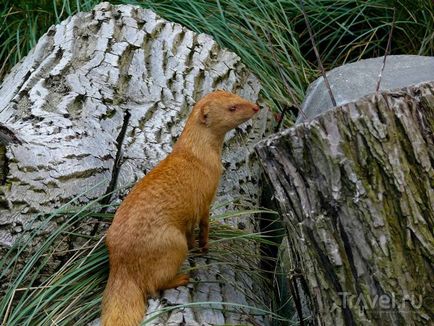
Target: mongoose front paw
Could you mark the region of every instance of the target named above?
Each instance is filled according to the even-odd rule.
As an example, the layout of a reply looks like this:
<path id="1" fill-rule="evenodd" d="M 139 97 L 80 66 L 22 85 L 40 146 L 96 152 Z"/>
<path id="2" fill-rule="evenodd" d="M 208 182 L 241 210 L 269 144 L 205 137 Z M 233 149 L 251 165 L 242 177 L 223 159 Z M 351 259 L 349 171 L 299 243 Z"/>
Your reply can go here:
<path id="1" fill-rule="evenodd" d="M 200 242 L 199 245 L 201 253 L 205 254 L 208 253 L 209 247 L 208 242 L 203 242 L 205 243 Z"/>
<path id="2" fill-rule="evenodd" d="M 193 239 L 194 240 L 189 240 L 188 243 L 188 250 L 193 250 L 195 249 L 197 245 L 195 240 Z"/>

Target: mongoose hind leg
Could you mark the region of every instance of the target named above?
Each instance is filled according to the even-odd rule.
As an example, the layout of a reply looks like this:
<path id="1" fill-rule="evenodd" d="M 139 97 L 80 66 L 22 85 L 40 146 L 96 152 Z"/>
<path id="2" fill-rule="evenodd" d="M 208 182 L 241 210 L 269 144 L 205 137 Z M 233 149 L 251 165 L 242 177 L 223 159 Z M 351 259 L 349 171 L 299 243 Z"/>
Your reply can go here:
<path id="1" fill-rule="evenodd" d="M 186 234 L 187 243 L 188 245 L 188 249 L 190 250 L 196 247 L 196 242 L 194 234 L 194 229 L 192 228 L 188 228 Z"/>
<path id="2" fill-rule="evenodd" d="M 187 284 L 189 279 L 188 274 L 180 274 L 179 271 L 187 256 L 188 250 L 186 235 L 175 228 L 166 228 L 165 232 L 159 234 L 158 238 L 158 242 L 154 242 L 154 246 L 158 244 L 157 255 L 154 254 L 153 264 L 151 265 L 144 260 L 141 270 L 147 269 L 147 275 L 152 275 L 151 282 L 147 283 L 147 287 L 152 288 L 158 291 L 175 287 Z"/>
<path id="3" fill-rule="evenodd" d="M 177 274 L 172 280 L 165 284 L 161 287 L 161 290 L 164 290 L 178 287 L 179 286 L 183 286 L 188 284 L 189 280 L 189 275 L 187 274 Z"/>
<path id="4" fill-rule="evenodd" d="M 208 252 L 209 246 L 208 242 L 209 234 L 209 212 L 207 209 L 207 211 L 202 217 L 199 224 L 199 247 L 202 253 L 206 254 Z"/>

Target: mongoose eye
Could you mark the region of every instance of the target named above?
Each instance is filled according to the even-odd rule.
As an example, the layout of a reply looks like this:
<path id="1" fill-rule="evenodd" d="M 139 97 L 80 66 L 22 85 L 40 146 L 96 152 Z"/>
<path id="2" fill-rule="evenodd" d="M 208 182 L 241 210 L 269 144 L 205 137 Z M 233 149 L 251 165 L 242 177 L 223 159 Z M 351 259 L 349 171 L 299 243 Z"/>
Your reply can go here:
<path id="1" fill-rule="evenodd" d="M 229 109 L 229 111 L 233 112 L 236 111 L 237 107 L 236 109 L 236 106 L 231 106 Z"/>

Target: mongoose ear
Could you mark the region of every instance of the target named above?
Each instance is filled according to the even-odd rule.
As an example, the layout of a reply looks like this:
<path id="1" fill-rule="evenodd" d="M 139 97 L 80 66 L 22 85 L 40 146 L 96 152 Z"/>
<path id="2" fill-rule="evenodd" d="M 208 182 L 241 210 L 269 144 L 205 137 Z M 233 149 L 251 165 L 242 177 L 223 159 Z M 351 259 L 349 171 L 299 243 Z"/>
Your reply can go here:
<path id="1" fill-rule="evenodd" d="M 209 117 L 208 115 L 209 111 L 206 107 L 202 107 L 200 111 L 200 121 L 207 126 L 209 126 Z"/>

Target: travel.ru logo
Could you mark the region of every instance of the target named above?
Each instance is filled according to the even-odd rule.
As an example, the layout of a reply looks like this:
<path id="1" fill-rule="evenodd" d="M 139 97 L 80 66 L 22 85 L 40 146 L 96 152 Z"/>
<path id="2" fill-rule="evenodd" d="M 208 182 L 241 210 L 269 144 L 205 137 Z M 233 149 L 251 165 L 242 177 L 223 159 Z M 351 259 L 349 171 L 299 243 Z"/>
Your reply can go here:
<path id="1" fill-rule="evenodd" d="M 375 310 L 379 311 L 384 310 L 399 309 L 401 312 L 407 309 L 412 310 L 416 310 L 421 308 L 423 302 L 422 295 L 407 294 L 402 296 L 397 297 L 394 293 L 369 296 L 361 293 L 359 294 L 355 294 L 348 292 L 337 292 L 341 300 L 341 304 L 339 305 L 335 303 L 333 304 L 332 311 L 336 309 L 346 309 L 357 310 L 354 308 L 359 308 L 361 313 L 367 310 Z"/>

